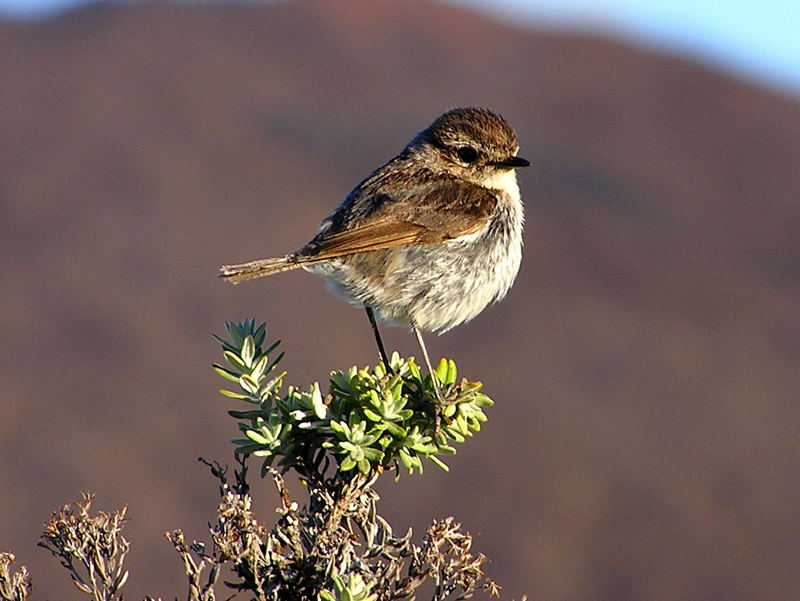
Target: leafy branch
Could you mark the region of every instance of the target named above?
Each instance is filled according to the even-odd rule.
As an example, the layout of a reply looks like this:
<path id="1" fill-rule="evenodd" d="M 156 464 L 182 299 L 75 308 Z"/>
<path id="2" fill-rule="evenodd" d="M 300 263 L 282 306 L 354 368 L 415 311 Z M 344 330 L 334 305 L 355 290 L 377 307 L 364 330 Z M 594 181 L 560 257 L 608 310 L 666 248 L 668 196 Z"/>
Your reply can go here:
<path id="1" fill-rule="evenodd" d="M 446 470 L 442 457 L 456 452 L 455 446 L 480 430 L 492 401 L 481 392 L 481 383 L 458 378 L 454 361 L 442 359 L 435 372 L 445 402 L 438 402 L 430 375 L 423 376 L 415 361 L 393 354 L 388 365 L 332 372 L 325 394 L 316 382 L 307 388 L 284 387 L 285 372 L 276 370 L 283 354 L 278 352 L 279 341 L 266 346 L 266 326 L 250 319 L 240 323 L 226 323 L 227 338 L 218 337 L 225 364 L 214 364 L 214 370 L 234 387 L 220 391 L 227 397 L 246 403 L 246 409 L 229 410 L 243 436 L 234 440 L 236 466 L 231 477 L 228 468 L 202 459 L 218 482 L 220 500 L 208 543 L 188 540 L 180 529 L 164 533 L 180 557 L 188 582 L 187 601 L 216 601 L 220 585 L 258 601 L 367 601 L 414 600 L 427 582 L 431 601 L 452 601 L 471 598 L 478 590 L 498 597 L 500 587 L 483 573 L 486 557 L 472 552 L 472 539 L 452 517 L 432 521 L 420 543 L 413 542 L 411 528 L 401 535 L 377 512 L 378 495 L 372 486 L 385 471 L 421 473 L 425 459 Z M 91 515 L 92 496 L 84 493 L 83 500 L 60 508 L 46 524 L 40 545 L 59 558 L 79 590 L 97 601 L 119 601 L 128 573 L 122 566 L 130 545 L 122 535 L 127 510 Z M 271 476 L 279 493 L 278 519 L 271 526 L 255 517 L 248 475 L 250 458 L 260 459 L 260 476 Z M 13 555 L 0 553 L 0 601 L 26 601 L 32 584 L 24 566 L 12 574 Z M 298 473 L 308 496 L 304 503 L 293 500 L 283 476 L 289 469 Z"/>
<path id="2" fill-rule="evenodd" d="M 409 473 L 423 470 L 423 458 L 445 469 L 449 469 L 440 457 L 457 452 L 451 443 L 462 443 L 480 429 L 486 418 L 483 409 L 494 404 L 481 390 L 483 384 L 463 379 L 457 383 L 457 368 L 452 360 L 442 359 L 435 372 L 446 402 L 440 410 L 441 427 L 437 429 L 435 391 L 429 375 L 424 376 L 413 359 L 403 360 L 394 352 L 388 368 L 380 362 L 374 369 L 355 368 L 331 373 L 328 392 L 324 396 L 316 382 L 305 391 L 291 386 L 283 392 L 284 372 L 276 372 L 283 353 L 271 359 L 280 341 L 263 348 L 266 335 L 265 324 L 255 325 L 254 320 L 226 324 L 228 339 L 216 337 L 222 347 L 226 365 L 214 364 L 215 372 L 238 386 L 238 390 L 221 390 L 222 395 L 252 404 L 251 410 L 230 410 L 245 438 L 233 440 L 237 452 L 263 458 L 262 476 L 275 461 L 282 471 L 292 468 L 308 479 L 322 479 L 332 462 L 342 473 L 355 469 L 364 474 L 393 467 L 399 476 L 401 464 Z"/>

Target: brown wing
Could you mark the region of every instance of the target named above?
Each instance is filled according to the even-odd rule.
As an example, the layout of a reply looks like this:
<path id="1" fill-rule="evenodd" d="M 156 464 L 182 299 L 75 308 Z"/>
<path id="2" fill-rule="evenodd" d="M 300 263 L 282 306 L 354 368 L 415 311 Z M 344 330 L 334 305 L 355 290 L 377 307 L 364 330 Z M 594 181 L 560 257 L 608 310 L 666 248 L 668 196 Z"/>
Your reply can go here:
<path id="1" fill-rule="evenodd" d="M 447 179 L 433 184 L 402 189 L 380 204 L 379 208 L 352 226 L 336 231 L 334 227 L 324 231 L 296 254 L 297 258 L 316 262 L 345 255 L 406 245 L 432 245 L 475 233 L 485 226 L 495 209 L 497 202 L 496 196 L 489 189 L 455 180 Z"/>

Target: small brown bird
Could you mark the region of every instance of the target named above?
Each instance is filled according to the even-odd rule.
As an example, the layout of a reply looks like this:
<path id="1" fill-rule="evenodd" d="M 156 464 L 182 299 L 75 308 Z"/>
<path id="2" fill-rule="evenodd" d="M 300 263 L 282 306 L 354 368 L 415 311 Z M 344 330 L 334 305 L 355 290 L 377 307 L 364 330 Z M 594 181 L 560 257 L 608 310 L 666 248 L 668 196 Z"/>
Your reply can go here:
<path id="1" fill-rule="evenodd" d="M 396 156 L 357 185 L 322 224 L 318 234 L 302 248 L 286 256 L 221 267 L 221 277 L 235 283 L 301 267 L 327 278 L 335 292 L 351 302 L 365 306 L 384 365 L 389 365 L 374 315 L 389 322 L 409 324 L 417 338 L 438 395 L 439 391 L 420 330 L 444 332 L 477 316 L 488 304 L 504 298 L 519 270 L 522 247 L 523 207 L 514 169 L 531 164 L 517 155 L 519 147 L 515 132 L 501 116 L 482 108 L 458 108 L 445 113 L 419 134 Z"/>

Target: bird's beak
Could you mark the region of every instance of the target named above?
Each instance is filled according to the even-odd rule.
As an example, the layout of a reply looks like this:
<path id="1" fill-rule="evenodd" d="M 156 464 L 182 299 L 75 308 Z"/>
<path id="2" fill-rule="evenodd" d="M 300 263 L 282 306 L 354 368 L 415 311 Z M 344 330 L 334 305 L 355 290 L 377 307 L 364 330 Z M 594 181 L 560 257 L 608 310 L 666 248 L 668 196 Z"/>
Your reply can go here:
<path id="1" fill-rule="evenodd" d="M 503 160 L 495 162 L 494 164 L 499 167 L 504 168 L 516 168 L 527 167 L 531 165 L 530 161 L 524 158 L 517 156 L 513 156 Z"/>

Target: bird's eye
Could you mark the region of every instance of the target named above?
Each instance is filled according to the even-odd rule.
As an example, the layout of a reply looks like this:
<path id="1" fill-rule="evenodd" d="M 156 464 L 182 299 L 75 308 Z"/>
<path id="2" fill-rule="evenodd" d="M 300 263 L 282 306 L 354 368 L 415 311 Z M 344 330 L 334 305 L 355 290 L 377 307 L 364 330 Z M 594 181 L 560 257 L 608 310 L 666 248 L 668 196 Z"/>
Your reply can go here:
<path id="1" fill-rule="evenodd" d="M 472 163 L 477 160 L 478 156 L 478 152 L 473 148 L 469 146 L 462 146 L 457 149 L 456 152 L 458 156 L 461 161 L 468 164 Z"/>

